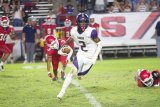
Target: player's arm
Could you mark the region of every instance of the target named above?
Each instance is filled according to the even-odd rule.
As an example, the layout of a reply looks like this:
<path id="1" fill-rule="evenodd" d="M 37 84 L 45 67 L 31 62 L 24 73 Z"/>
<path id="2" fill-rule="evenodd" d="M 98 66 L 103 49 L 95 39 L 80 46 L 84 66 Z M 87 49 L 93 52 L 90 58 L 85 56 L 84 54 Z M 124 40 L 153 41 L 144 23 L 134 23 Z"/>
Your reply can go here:
<path id="1" fill-rule="evenodd" d="M 62 47 L 58 52 L 58 54 L 63 56 L 67 56 L 67 60 L 68 62 L 73 53 L 73 49 L 69 46 L 67 45 L 66 47 L 66 45 Z M 67 48 L 68 51 L 69 49 L 69 53 L 65 52 L 65 48 Z"/>
<path id="2" fill-rule="evenodd" d="M 62 47 L 69 44 L 69 43 L 73 41 L 73 38 L 71 36 L 63 43 L 65 44 L 62 44 L 61 48 Z"/>
<path id="3" fill-rule="evenodd" d="M 9 35 L 12 40 L 16 39 L 15 38 L 15 34 L 13 26 L 9 26 L 11 27 L 11 31 Z"/>
<path id="4" fill-rule="evenodd" d="M 22 36 L 22 42 L 25 42 L 25 33 L 23 31 Z"/>
<path id="5" fill-rule="evenodd" d="M 98 36 L 97 31 L 95 30 L 93 30 L 91 34 L 92 40 L 97 44 L 97 48 L 95 53 L 93 57 L 91 62 L 94 64 L 96 61 L 98 56 L 101 51 L 102 47 L 102 43 L 99 37 Z"/>

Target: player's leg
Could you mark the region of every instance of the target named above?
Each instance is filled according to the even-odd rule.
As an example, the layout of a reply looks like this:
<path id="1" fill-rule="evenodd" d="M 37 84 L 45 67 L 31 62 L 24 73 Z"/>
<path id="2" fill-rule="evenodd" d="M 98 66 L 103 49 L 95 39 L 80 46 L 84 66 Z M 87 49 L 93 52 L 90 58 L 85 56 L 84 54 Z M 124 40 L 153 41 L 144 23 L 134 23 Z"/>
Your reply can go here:
<path id="1" fill-rule="evenodd" d="M 34 62 L 34 58 L 33 60 L 34 57 L 35 49 L 35 44 L 34 43 L 30 43 L 30 62 L 33 63 Z"/>
<path id="2" fill-rule="evenodd" d="M 83 60 L 79 57 L 80 58 L 76 57 L 75 57 L 73 61 L 74 66 L 71 68 L 71 70 L 67 75 L 62 87 L 60 92 L 57 96 L 57 98 L 61 99 L 64 95 L 66 91 L 66 90 L 70 84 L 73 78 L 73 77 L 77 76 L 77 71 L 82 68 L 83 64 Z"/>
<path id="3" fill-rule="evenodd" d="M 0 48 L 0 52 L 4 53 L 3 54 L 2 59 L 1 57 L 0 67 L 1 71 L 4 71 L 4 64 L 7 59 L 9 56 L 11 52 L 9 48 L 5 45 L 1 45 Z"/>
<path id="4" fill-rule="evenodd" d="M 54 81 L 56 81 L 58 78 L 58 68 L 59 62 L 59 58 L 58 54 L 54 55 L 52 57 L 52 64 L 54 76 L 52 79 Z"/>
<path id="5" fill-rule="evenodd" d="M 13 64 L 14 63 L 13 59 L 13 55 L 12 52 L 13 54 L 13 49 L 14 43 L 8 43 L 10 44 L 6 44 L 9 49 L 11 50 L 11 53 L 9 57 L 9 61 Z"/>
<path id="6" fill-rule="evenodd" d="M 65 78 L 65 71 L 67 64 L 67 56 L 60 56 L 60 60 L 62 64 L 61 79 L 64 80 Z"/>
<path id="7" fill-rule="evenodd" d="M 30 43 L 26 43 L 26 51 L 27 61 L 29 64 L 30 60 Z"/>
<path id="8" fill-rule="evenodd" d="M 24 64 L 27 63 L 27 59 L 26 48 L 26 43 L 24 42 L 22 42 L 22 51 L 24 58 L 24 63 L 23 61 Z"/>
<path id="9" fill-rule="evenodd" d="M 61 99 L 64 95 L 71 82 L 75 75 L 76 77 L 77 73 L 77 69 L 74 65 L 71 70 L 67 75 L 65 79 L 62 87 L 60 92 L 57 96 L 57 98 Z"/>

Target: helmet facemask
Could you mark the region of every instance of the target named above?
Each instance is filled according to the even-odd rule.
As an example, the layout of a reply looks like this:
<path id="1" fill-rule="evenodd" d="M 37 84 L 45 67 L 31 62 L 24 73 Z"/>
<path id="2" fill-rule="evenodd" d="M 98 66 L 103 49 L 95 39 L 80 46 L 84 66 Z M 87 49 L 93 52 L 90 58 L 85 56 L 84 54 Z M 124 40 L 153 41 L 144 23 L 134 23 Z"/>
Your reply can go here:
<path id="1" fill-rule="evenodd" d="M 88 15 L 83 13 L 79 13 L 81 14 L 78 14 L 76 21 L 78 27 L 78 31 L 83 32 L 84 32 L 87 27 L 88 27 L 89 21 Z"/>
<path id="2" fill-rule="evenodd" d="M 58 50 L 59 46 L 58 41 L 56 39 L 54 42 L 53 40 L 49 46 L 51 49 L 55 49 Z"/>
<path id="3" fill-rule="evenodd" d="M 153 81 L 152 74 L 150 77 L 145 79 L 145 80 L 142 81 L 146 86 L 151 87 L 153 85 Z"/>
<path id="4" fill-rule="evenodd" d="M 70 27 L 71 25 L 71 20 L 67 19 L 66 19 L 64 23 L 65 27 Z"/>
<path id="5" fill-rule="evenodd" d="M 8 17 L 4 16 L 2 16 L 0 22 L 1 26 L 5 28 L 9 26 L 9 22 Z"/>
<path id="6" fill-rule="evenodd" d="M 150 72 L 147 70 L 142 69 L 139 74 L 139 78 L 143 84 L 147 86 L 147 87 L 151 87 L 153 85 L 153 81 L 154 81 L 152 76 Z"/>
<path id="7" fill-rule="evenodd" d="M 47 25 L 51 25 L 53 21 L 53 20 L 50 16 L 47 16 L 46 20 L 45 18 L 45 21 Z"/>

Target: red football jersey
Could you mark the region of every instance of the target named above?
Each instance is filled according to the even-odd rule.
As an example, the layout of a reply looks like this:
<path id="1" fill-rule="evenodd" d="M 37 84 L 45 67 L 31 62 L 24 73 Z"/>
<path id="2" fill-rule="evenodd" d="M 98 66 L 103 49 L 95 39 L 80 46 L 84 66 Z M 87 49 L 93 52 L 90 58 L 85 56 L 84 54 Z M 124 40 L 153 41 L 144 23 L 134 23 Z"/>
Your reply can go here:
<path id="1" fill-rule="evenodd" d="M 45 44 L 44 47 L 44 49 L 45 53 L 52 56 L 53 55 L 58 54 L 58 50 L 56 50 L 52 49 Z M 60 39 L 58 40 L 59 44 L 59 49 L 65 41 L 66 40 Z"/>
<path id="2" fill-rule="evenodd" d="M 64 27 L 66 26 L 62 27 L 62 31 L 64 34 L 63 38 L 66 40 L 70 37 L 70 32 L 72 28 L 72 26 L 68 27 Z"/>
<path id="3" fill-rule="evenodd" d="M 143 83 L 139 78 L 137 81 L 137 86 L 140 87 L 148 87 L 144 84 Z M 160 77 L 156 79 L 152 78 L 154 79 L 152 87 L 153 86 L 159 84 L 160 84 Z M 159 74 L 160 76 L 160 71 L 157 71 Z"/>
<path id="4" fill-rule="evenodd" d="M 89 24 L 89 26 L 95 28 L 99 28 L 99 24 L 97 23 L 92 23 L 94 24 Z"/>
<path id="5" fill-rule="evenodd" d="M 52 35 L 50 34 L 57 35 L 55 34 L 54 33 L 54 29 L 56 29 L 56 24 L 53 24 L 49 25 L 45 23 L 43 23 L 42 26 L 43 27 L 45 32 L 45 36 L 48 35 Z"/>
<path id="6" fill-rule="evenodd" d="M 36 29 L 39 30 L 40 30 L 40 25 L 38 24 L 36 24 Z"/>
<path id="7" fill-rule="evenodd" d="M 44 50 L 47 55 L 53 56 L 52 57 L 52 61 L 53 69 L 54 71 L 58 69 L 58 63 L 61 62 L 63 66 L 66 66 L 67 64 L 67 56 L 62 56 L 58 54 L 58 50 L 56 50 L 49 48 L 45 43 Z M 65 41 L 63 40 L 58 40 L 59 44 L 59 48 Z"/>
<path id="8" fill-rule="evenodd" d="M 4 29 L 1 25 L 0 28 L 0 44 L 5 44 L 6 38 L 6 37 L 10 35 L 11 31 L 13 31 L 13 27 L 12 26 L 8 26 L 6 30 L 4 30 Z"/>

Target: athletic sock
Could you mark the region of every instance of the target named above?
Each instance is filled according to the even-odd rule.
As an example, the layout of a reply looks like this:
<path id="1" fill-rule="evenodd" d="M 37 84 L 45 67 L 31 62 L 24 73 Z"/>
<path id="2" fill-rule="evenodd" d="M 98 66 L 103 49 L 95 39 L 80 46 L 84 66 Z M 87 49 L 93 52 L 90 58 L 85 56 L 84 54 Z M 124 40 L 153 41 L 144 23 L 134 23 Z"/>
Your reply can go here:
<path id="1" fill-rule="evenodd" d="M 63 95 L 70 84 L 72 80 L 73 76 L 73 74 L 68 74 L 66 77 L 66 78 L 64 82 L 61 90 L 60 93 L 63 93 Z M 63 96 L 64 95 L 60 96 L 63 97 Z"/>

